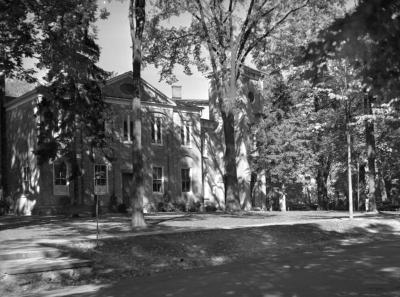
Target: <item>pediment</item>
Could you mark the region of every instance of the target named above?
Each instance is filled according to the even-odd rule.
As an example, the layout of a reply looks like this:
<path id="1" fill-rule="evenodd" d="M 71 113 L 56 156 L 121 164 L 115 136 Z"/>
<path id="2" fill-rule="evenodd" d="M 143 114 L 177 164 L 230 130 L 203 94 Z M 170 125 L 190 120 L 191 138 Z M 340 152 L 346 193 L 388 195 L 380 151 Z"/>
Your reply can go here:
<path id="1" fill-rule="evenodd" d="M 132 76 L 132 72 L 128 72 L 113 78 L 107 81 L 106 85 L 102 88 L 103 95 L 106 97 L 118 98 L 123 99 L 132 99 L 134 87 Z M 142 96 L 141 100 L 142 102 L 172 105 L 176 104 L 171 100 L 167 96 L 144 80 L 142 78 Z"/>

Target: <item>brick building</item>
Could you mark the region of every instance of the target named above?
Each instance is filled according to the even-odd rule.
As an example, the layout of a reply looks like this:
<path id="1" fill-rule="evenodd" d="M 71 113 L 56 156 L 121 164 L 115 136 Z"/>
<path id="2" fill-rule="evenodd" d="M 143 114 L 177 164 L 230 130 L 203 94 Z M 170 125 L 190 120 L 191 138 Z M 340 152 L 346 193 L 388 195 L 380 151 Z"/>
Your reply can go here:
<path id="1" fill-rule="evenodd" d="M 34 115 L 36 106 L 41 95 L 34 89 L 17 97 L 8 96 L 4 104 L 5 113 L 6 151 L 6 187 L 5 192 L 15 200 L 24 192 L 32 200 L 36 200 L 35 211 L 40 213 L 57 212 L 61 211 L 73 203 L 79 205 L 92 205 L 94 193 L 99 194 L 102 206 L 108 206 L 112 197 L 116 199 L 118 204 L 130 204 L 130 192 L 133 186 L 132 178 L 131 151 L 132 120 L 131 115 L 131 73 L 127 72 L 109 80 L 103 88 L 104 100 L 109 103 L 112 117 L 105 125 L 106 133 L 112 134 L 115 140 L 112 144 L 115 154 L 115 160 L 111 162 L 100 153 L 87 151 L 83 148 L 79 151 L 79 140 L 77 155 L 83 174 L 74 184 L 69 178 L 71 164 L 61 159 L 55 160 L 39 166 L 34 152 L 37 144 L 37 125 Z M 146 211 L 156 211 L 158 203 L 166 199 L 182 204 L 186 207 L 196 203 L 202 203 L 202 187 L 201 116 L 202 108 L 176 98 L 172 100 L 143 80 L 144 91 L 142 101 L 143 118 L 142 127 L 142 141 L 144 149 L 145 171 L 144 182 L 145 186 L 144 205 Z"/>
<path id="2" fill-rule="evenodd" d="M 23 94 L 15 92 L 15 85 L 8 89 L 8 95 L 4 103 L 5 130 L 5 157 L 5 182 L 4 193 L 15 200 L 24 193 L 32 200 L 36 200 L 35 212 L 40 213 L 60 212 L 73 205 L 93 205 L 94 194 L 98 194 L 102 205 L 105 209 L 113 201 L 118 204 L 130 205 L 130 194 L 133 184 L 131 158 L 132 119 L 131 110 L 132 86 L 131 71 L 108 80 L 103 89 L 104 100 L 110 105 L 111 119 L 106 122 L 105 131 L 115 139 L 112 144 L 116 157 L 111 162 L 99 152 L 90 152 L 78 143 L 77 158 L 83 173 L 75 182 L 69 179 L 71 167 L 64 159 L 58 159 L 39 166 L 34 152 L 37 144 L 37 124 L 34 116 L 37 103 L 41 95 L 34 89 Z M 188 209 L 196 205 L 212 205 L 220 209 L 225 209 L 223 154 L 224 150 L 221 118 L 216 107 L 216 96 L 211 83 L 208 100 L 183 100 L 180 95 L 180 87 L 175 87 L 170 98 L 143 80 L 144 90 L 142 96 L 142 142 L 144 150 L 145 171 L 144 182 L 145 186 L 144 205 L 145 211 L 156 211 L 159 203 L 167 200 Z M 255 148 L 252 130 L 262 108 L 262 76 L 260 72 L 246 68 L 240 95 L 244 98 L 245 106 L 238 114 L 236 123 L 238 172 L 242 208 L 250 208 L 254 199 L 263 200 L 265 196 L 265 181 L 259 173 L 253 181 L 249 163 Z"/>

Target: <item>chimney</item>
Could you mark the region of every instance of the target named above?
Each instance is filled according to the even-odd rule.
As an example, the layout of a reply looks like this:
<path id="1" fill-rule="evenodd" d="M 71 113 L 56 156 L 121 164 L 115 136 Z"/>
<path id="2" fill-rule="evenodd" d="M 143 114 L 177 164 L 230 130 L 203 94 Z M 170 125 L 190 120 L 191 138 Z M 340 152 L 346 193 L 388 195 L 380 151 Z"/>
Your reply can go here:
<path id="1" fill-rule="evenodd" d="M 182 99 L 182 86 L 179 86 L 176 85 L 172 86 L 172 99 L 174 100 L 178 100 Z"/>

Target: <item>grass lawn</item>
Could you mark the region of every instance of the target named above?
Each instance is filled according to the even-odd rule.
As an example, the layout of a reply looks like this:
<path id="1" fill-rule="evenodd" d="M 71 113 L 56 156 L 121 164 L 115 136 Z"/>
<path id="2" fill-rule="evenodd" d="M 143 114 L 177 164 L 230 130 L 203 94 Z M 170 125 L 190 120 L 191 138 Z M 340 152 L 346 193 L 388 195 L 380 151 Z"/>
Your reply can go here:
<path id="1" fill-rule="evenodd" d="M 351 221 L 344 219 L 335 219 L 313 223 L 304 223 L 292 225 L 278 225 L 225 230 L 205 230 L 168 234 L 160 234 L 148 236 L 122 237 L 109 238 L 101 240 L 97 248 L 94 241 L 87 241 L 73 242 L 61 247 L 77 257 L 90 259 L 94 261 L 95 278 L 102 281 L 118 280 L 122 277 L 137 277 L 160 272 L 181 270 L 227 263 L 234 261 L 244 261 L 248 258 L 268 258 L 281 257 L 288 253 L 301 253 L 340 244 L 344 241 L 364 242 L 370 240 L 392 236 L 395 230 L 400 230 L 400 223 L 395 220 L 375 220 L 362 218 Z"/>
<path id="2" fill-rule="evenodd" d="M 122 231 L 115 236 L 102 238 L 96 248 L 96 241 L 91 239 L 58 243 L 53 245 L 65 250 L 74 257 L 93 260 L 94 264 L 93 274 L 74 279 L 63 279 L 51 282 L 30 279 L 18 280 L 18 283 L 25 282 L 25 293 L 27 288 L 33 292 L 51 288 L 58 288 L 67 285 L 104 284 L 114 282 L 126 277 L 138 277 L 163 272 L 173 273 L 175 271 L 222 264 L 254 258 L 265 258 L 273 260 L 291 253 L 298 253 L 300 258 L 303 253 L 311 253 L 318 250 L 332 249 L 346 242 L 354 244 L 399 236 L 400 228 L 399 216 L 393 217 L 359 217 L 351 221 L 341 216 L 330 215 L 330 219 L 310 222 L 296 217 L 300 214 L 290 214 L 285 217 L 295 217 L 300 223 L 294 224 L 221 230 L 200 230 L 178 233 L 129 236 L 130 231 Z M 224 217 L 216 215 L 210 217 L 207 222 L 207 217 L 202 217 L 202 224 L 206 225 L 214 220 L 219 221 Z M 252 216 L 240 216 L 245 220 L 255 219 Z M 226 222 L 231 222 L 231 215 Z M 192 224 L 196 223 L 201 220 L 195 220 Z"/>

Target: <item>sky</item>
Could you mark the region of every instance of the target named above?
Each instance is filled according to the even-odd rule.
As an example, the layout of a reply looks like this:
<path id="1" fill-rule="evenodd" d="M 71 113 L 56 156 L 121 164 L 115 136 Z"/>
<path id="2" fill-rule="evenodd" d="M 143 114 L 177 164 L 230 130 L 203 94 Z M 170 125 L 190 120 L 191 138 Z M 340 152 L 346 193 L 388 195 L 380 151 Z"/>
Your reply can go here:
<path id="1" fill-rule="evenodd" d="M 105 20 L 100 20 L 97 22 L 98 34 L 98 43 L 101 48 L 101 52 L 99 66 L 108 71 L 112 71 L 120 74 L 132 70 L 132 61 L 131 42 L 129 29 L 128 12 L 129 1 L 109 1 L 99 0 L 99 8 L 106 7 L 111 15 Z M 200 73 L 195 73 L 190 76 L 185 75 L 180 67 L 177 67 L 175 73 L 179 81 L 174 84 L 182 86 L 182 95 L 183 99 L 208 99 L 209 81 Z M 158 70 L 150 66 L 142 70 L 142 77 L 148 82 L 166 95 L 171 97 L 171 86 L 165 82 L 159 82 L 160 75 Z"/>
<path id="2" fill-rule="evenodd" d="M 131 42 L 129 29 L 128 12 L 129 0 L 98 0 L 99 8 L 107 8 L 111 15 L 105 20 L 98 20 L 97 24 L 98 30 L 98 43 L 101 48 L 101 53 L 99 66 L 108 71 L 112 71 L 119 74 L 132 70 L 132 64 Z M 194 72 L 190 77 L 184 74 L 181 67 L 177 66 L 175 73 L 179 81 L 174 84 L 182 86 L 182 97 L 185 99 L 208 99 L 209 81 L 200 73 Z M 160 75 L 158 70 L 151 66 L 143 69 L 142 76 L 144 79 L 169 97 L 171 97 L 171 86 L 165 82 L 159 82 Z M 346 8 L 348 9 L 354 5 L 357 0 L 346 0 Z M 181 19 L 172 20 L 173 25 L 179 26 L 179 22 L 186 21 Z"/>

